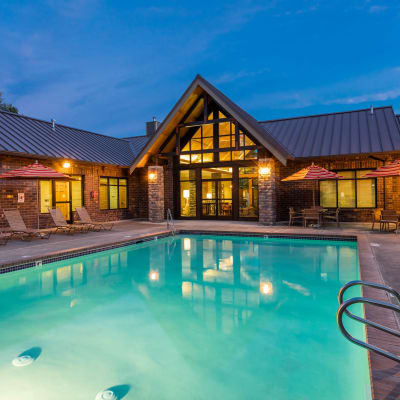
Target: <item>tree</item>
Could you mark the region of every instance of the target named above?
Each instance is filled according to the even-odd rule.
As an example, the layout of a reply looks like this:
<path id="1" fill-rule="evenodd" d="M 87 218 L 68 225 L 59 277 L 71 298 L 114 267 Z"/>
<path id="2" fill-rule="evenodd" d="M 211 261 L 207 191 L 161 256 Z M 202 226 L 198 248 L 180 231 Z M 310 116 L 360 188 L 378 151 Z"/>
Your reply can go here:
<path id="1" fill-rule="evenodd" d="M 0 92 L 0 110 L 6 111 L 18 114 L 18 109 L 14 106 L 12 104 L 8 104 L 4 102 L 2 96 L 2 92 Z"/>

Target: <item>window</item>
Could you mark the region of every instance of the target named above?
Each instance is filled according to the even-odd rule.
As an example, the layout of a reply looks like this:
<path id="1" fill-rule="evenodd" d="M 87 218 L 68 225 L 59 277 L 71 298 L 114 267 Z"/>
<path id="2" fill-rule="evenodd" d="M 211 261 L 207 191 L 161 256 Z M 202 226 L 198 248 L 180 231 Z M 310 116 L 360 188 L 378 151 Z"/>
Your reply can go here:
<path id="1" fill-rule="evenodd" d="M 48 213 L 50 208 L 52 207 L 52 181 L 48 180 L 44 181 L 40 181 L 40 212 L 43 213 Z"/>
<path id="2" fill-rule="evenodd" d="M 99 205 L 101 210 L 114 209 L 122 209 L 127 208 L 128 203 L 127 198 L 127 178 L 101 177 L 100 180 L 99 201 Z"/>
<path id="3" fill-rule="evenodd" d="M 222 162 L 228 162 L 242 160 L 256 160 L 258 156 L 256 145 L 234 122 L 228 121 L 218 123 L 201 125 L 195 128 L 181 127 L 181 134 L 185 135 L 189 135 L 190 130 L 196 129 L 187 143 L 183 140 L 183 146 L 181 150 L 180 159 L 180 164 L 192 164 L 205 163 L 217 161 Z M 217 118 L 227 120 L 229 118 L 220 111 Z M 238 137 L 238 143 L 235 142 Z"/>
<path id="4" fill-rule="evenodd" d="M 254 167 L 239 167 L 239 217 L 258 217 L 258 169 Z"/>
<path id="5" fill-rule="evenodd" d="M 83 203 L 82 188 L 82 176 L 78 175 L 72 175 L 70 176 L 76 180 L 72 181 L 71 182 L 71 195 L 72 211 L 76 211 L 76 207 L 82 207 Z"/>
<path id="6" fill-rule="evenodd" d="M 180 170 L 180 208 L 181 216 L 186 217 L 196 217 L 196 180 L 195 176 L 197 171 L 193 170 Z"/>
<path id="7" fill-rule="evenodd" d="M 376 208 L 376 179 L 372 178 L 362 178 L 369 170 L 347 170 L 345 171 L 336 171 L 339 175 L 343 176 L 344 179 L 320 181 L 320 205 L 324 207 L 357 208 Z"/>

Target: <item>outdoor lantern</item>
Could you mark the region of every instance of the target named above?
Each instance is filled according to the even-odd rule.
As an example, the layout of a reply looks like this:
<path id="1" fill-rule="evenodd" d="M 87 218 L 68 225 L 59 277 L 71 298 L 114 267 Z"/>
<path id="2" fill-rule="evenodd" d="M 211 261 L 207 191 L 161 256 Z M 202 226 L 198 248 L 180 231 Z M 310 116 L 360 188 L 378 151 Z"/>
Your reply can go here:
<path id="1" fill-rule="evenodd" d="M 260 167 L 259 172 L 262 175 L 269 175 L 271 173 L 271 169 L 268 167 Z"/>
<path id="2" fill-rule="evenodd" d="M 150 180 L 155 180 L 156 178 L 156 173 L 152 172 L 150 172 L 148 176 Z"/>
<path id="3" fill-rule="evenodd" d="M 184 190 L 183 191 L 183 196 L 185 199 L 189 199 L 190 194 L 190 190 L 186 189 Z"/>
<path id="4" fill-rule="evenodd" d="M 71 163 L 67 161 L 63 163 L 63 168 L 65 168 L 66 169 L 71 167 Z"/>

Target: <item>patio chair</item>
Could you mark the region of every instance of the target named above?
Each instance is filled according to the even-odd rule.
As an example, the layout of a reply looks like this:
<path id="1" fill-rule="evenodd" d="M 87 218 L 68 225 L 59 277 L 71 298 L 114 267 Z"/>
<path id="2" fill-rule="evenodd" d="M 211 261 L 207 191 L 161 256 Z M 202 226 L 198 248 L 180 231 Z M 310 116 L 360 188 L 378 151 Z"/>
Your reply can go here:
<path id="1" fill-rule="evenodd" d="M 334 211 L 328 211 L 324 212 L 322 216 L 324 220 L 329 219 L 327 220 L 332 220 L 336 222 L 336 226 L 339 227 L 339 220 L 340 208 L 338 208 Z"/>
<path id="2" fill-rule="evenodd" d="M 380 230 L 389 230 L 390 228 L 390 224 L 393 224 L 395 227 L 394 231 L 397 233 L 399 225 L 399 216 L 396 212 L 395 210 L 382 210 L 379 222 L 380 222 Z"/>
<path id="3" fill-rule="evenodd" d="M 4 214 L 7 221 L 10 227 L 11 231 L 11 237 L 15 237 L 19 238 L 23 240 L 30 240 L 34 238 L 49 239 L 50 235 L 54 232 L 54 229 L 35 229 L 27 228 L 23 219 L 18 209 L 13 210 L 4 210 Z"/>
<path id="4" fill-rule="evenodd" d="M 315 209 L 306 209 L 304 210 L 303 211 L 303 226 L 306 227 L 307 227 L 307 221 L 316 221 L 318 225 L 321 225 L 321 212 Z"/>
<path id="5" fill-rule="evenodd" d="M 88 232 L 88 227 L 84 225 L 74 224 L 68 224 L 65 219 L 60 209 L 59 208 L 55 208 L 53 209 L 49 209 L 50 214 L 56 227 L 56 232 L 60 232 L 70 234 L 74 234 L 75 232 L 79 232 L 84 233 Z"/>
<path id="6" fill-rule="evenodd" d="M 297 220 L 299 220 L 302 224 L 303 222 L 303 213 L 301 212 L 296 212 L 293 207 L 289 207 L 289 226 L 290 226 Z"/>
<path id="7" fill-rule="evenodd" d="M 90 227 L 90 229 L 97 231 L 106 230 L 111 230 L 115 224 L 111 222 L 100 222 L 92 221 L 92 220 L 88 212 L 85 207 L 76 207 L 76 210 L 78 215 L 80 219 L 81 220 L 76 222 L 86 225 Z"/>

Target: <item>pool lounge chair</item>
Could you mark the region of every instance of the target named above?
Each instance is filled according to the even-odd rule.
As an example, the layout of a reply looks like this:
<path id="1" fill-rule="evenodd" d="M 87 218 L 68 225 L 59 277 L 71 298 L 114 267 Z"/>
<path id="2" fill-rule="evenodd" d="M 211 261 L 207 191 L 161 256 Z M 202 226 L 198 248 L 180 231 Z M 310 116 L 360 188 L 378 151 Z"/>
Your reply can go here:
<path id="1" fill-rule="evenodd" d="M 0 231 L 0 245 L 6 245 L 11 236 L 11 233 L 8 231 Z"/>
<path id="2" fill-rule="evenodd" d="M 86 225 L 88 225 L 92 230 L 97 231 L 106 230 L 110 230 L 113 228 L 114 224 L 111 222 L 100 222 L 92 221 L 92 220 L 88 212 L 85 207 L 76 207 L 76 210 L 78 215 L 80 219 L 81 220 L 76 222 Z"/>
<path id="3" fill-rule="evenodd" d="M 49 209 L 50 214 L 56 227 L 56 232 L 58 232 L 70 234 L 74 234 L 75 232 L 79 232 L 84 233 L 88 232 L 88 227 L 83 225 L 77 224 L 68 224 L 65 219 L 60 209 L 59 208 L 55 208 L 53 209 Z"/>
<path id="4" fill-rule="evenodd" d="M 35 229 L 27 228 L 23 219 L 18 209 L 13 210 L 4 210 L 4 214 L 7 221 L 10 227 L 11 235 L 9 236 L 19 238 L 23 240 L 30 240 L 34 238 L 49 239 L 50 235 L 54 232 L 54 229 Z"/>

